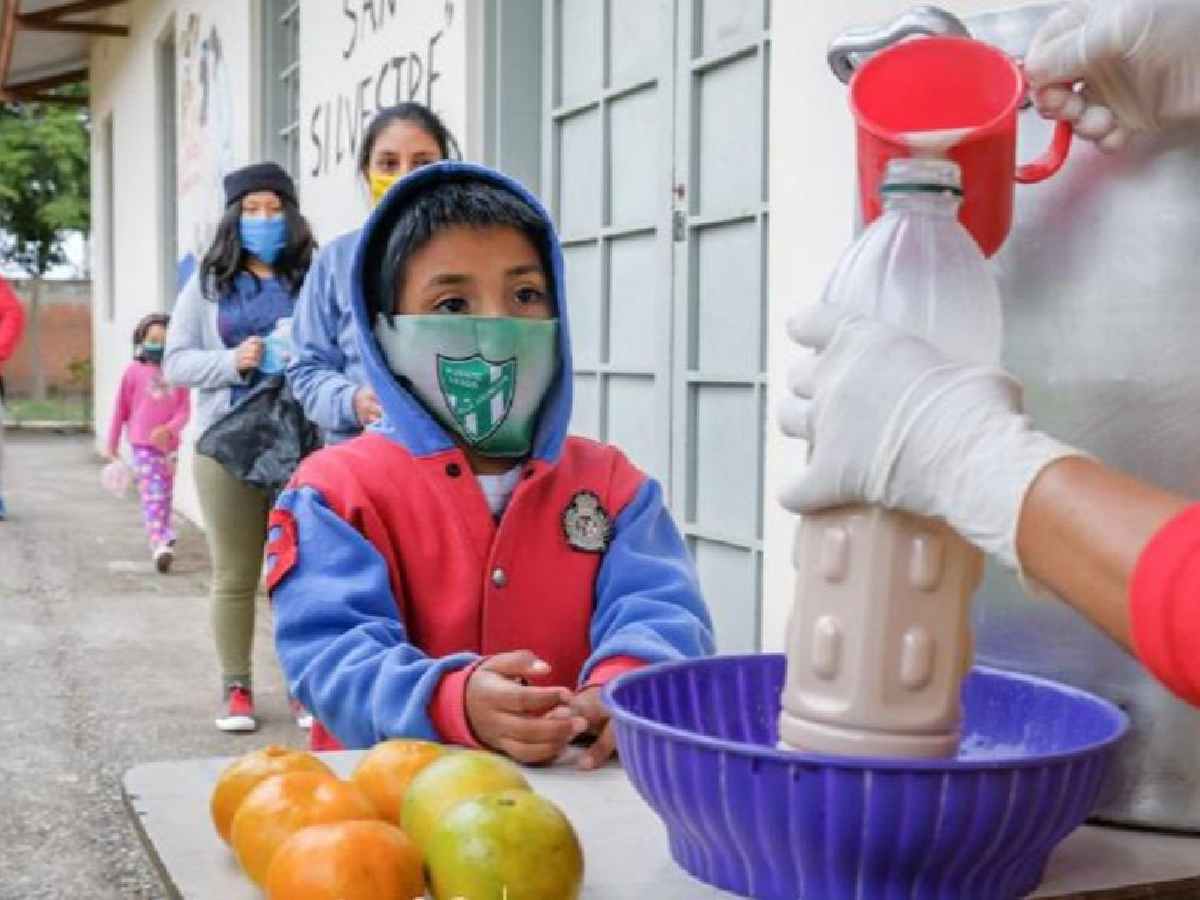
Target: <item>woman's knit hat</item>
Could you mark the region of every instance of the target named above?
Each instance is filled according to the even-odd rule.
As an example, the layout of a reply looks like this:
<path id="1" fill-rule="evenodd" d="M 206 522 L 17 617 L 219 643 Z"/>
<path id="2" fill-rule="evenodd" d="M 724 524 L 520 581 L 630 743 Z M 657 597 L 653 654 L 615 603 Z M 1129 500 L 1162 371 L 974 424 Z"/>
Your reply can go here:
<path id="1" fill-rule="evenodd" d="M 295 204 L 297 203 L 295 184 L 290 175 L 276 163 L 266 162 L 246 166 L 230 173 L 223 179 L 226 207 L 232 206 L 249 193 L 264 190 L 272 191 L 281 198 Z"/>

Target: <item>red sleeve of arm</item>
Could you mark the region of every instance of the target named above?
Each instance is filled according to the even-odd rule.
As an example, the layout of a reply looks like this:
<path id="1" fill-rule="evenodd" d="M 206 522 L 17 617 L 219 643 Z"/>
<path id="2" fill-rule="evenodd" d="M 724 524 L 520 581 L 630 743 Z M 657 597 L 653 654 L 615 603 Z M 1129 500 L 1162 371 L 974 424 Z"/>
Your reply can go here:
<path id="1" fill-rule="evenodd" d="M 21 336 L 26 316 L 25 312 L 18 298 L 6 280 L 0 277 L 0 363 L 4 362 L 11 357 Z"/>
<path id="2" fill-rule="evenodd" d="M 644 667 L 647 663 L 640 659 L 629 656 L 614 656 L 599 663 L 594 667 L 587 681 L 580 689 L 583 690 L 592 687 L 602 687 L 620 675 L 630 671 Z"/>
<path id="3" fill-rule="evenodd" d="M 1193 505 L 1170 521 L 1150 540 L 1138 561 L 1130 588 L 1131 633 L 1136 654 L 1149 671 L 1175 694 L 1194 706 L 1200 706 L 1200 600 L 1200 505 Z"/>
<path id="4" fill-rule="evenodd" d="M 428 706 L 428 712 L 433 726 L 447 743 L 478 749 L 482 746 L 474 734 L 466 712 L 465 692 L 468 680 L 482 661 L 482 658 L 466 668 L 449 673 L 443 677 Z"/>

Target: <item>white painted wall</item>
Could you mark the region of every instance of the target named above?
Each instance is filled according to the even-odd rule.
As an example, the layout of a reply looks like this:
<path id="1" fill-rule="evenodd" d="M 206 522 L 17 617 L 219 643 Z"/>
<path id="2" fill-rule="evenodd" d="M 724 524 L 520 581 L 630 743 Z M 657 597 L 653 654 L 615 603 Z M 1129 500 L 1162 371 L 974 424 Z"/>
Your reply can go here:
<path id="1" fill-rule="evenodd" d="M 156 105 L 156 41 L 168 24 L 174 4 L 160 0 L 135 0 L 123 12 L 130 29 L 129 38 L 96 40 L 90 61 L 93 133 L 92 176 L 94 308 L 93 323 L 97 448 L 105 444 L 117 386 L 131 355 L 131 333 L 138 320 L 148 312 L 165 307 L 160 287 L 161 231 L 156 212 L 161 143 Z M 103 193 L 105 161 L 99 139 L 105 118 L 111 116 L 113 121 L 114 171 L 112 220 L 119 224 L 113 239 L 113 273 L 106 272 L 104 223 L 110 218 Z M 104 294 L 111 284 L 113 318 L 105 316 L 111 300 Z"/>
<path id="2" fill-rule="evenodd" d="M 788 473 L 803 463 L 805 449 L 801 443 L 781 437 L 775 423 L 775 411 L 795 351 L 783 332 L 787 317 L 818 302 L 826 280 L 852 236 L 856 198 L 854 132 L 845 88 L 832 74 L 826 64 L 826 48 L 831 39 L 851 26 L 887 22 L 913 6 L 912 0 L 847 0 L 841 4 L 780 1 L 773 4 L 772 39 L 770 170 L 771 212 L 769 346 L 770 417 L 766 464 L 767 501 L 764 528 L 764 588 L 762 649 L 780 650 L 792 598 L 792 540 L 796 519 L 779 508 L 774 495 Z M 996 8 L 999 4 L 982 0 L 948 0 L 937 4 L 961 16 Z"/>
<path id="3" fill-rule="evenodd" d="M 214 27 L 220 36 L 229 102 L 221 113 L 228 138 L 220 159 L 227 168 L 242 165 L 251 159 L 248 101 L 252 81 L 251 22 L 255 3 L 244 0 L 138 0 L 127 7 L 124 20 L 130 25 L 129 38 L 97 41 L 93 47 L 91 86 L 93 120 L 98 127 L 107 115 L 112 117 L 114 138 L 114 278 L 105 279 L 103 254 L 105 213 L 101 177 L 93 177 L 95 275 L 97 288 L 94 339 L 95 386 L 98 446 L 106 440 L 108 422 L 120 377 L 130 357 L 132 328 L 144 314 L 165 308 L 162 238 L 158 199 L 162 175 L 162 129 L 158 99 L 158 44 L 168 28 L 175 28 L 177 50 L 181 56 L 189 23 L 208 34 Z M 179 212 L 180 253 L 185 253 L 211 229 L 212 218 L 221 208 L 212 202 L 213 191 L 219 191 L 219 174 L 206 163 L 187 170 L 201 178 L 186 186 Z M 177 486 L 177 508 L 198 522 L 198 503 L 190 475 L 190 454 L 183 454 Z M 113 320 L 106 319 L 107 299 L 102 295 L 106 282 L 113 283 Z M 93 170 L 99 176 L 106 164 L 97 142 L 93 145 Z M 204 147 L 216 159 L 216 147 Z"/>
<path id="4" fill-rule="evenodd" d="M 115 161 L 114 316 L 105 317 L 103 166 L 99 139 L 93 142 L 93 241 L 95 285 L 94 345 L 97 446 L 102 448 L 117 387 L 131 353 L 130 334 L 142 315 L 169 306 L 161 285 L 174 281 L 163 272 L 162 226 L 158 215 L 163 146 L 158 95 L 158 45 L 167 28 L 174 28 L 177 55 L 178 143 L 178 253 L 201 256 L 222 211 L 221 177 L 229 170 L 257 160 L 261 31 L 256 0 L 134 0 L 117 17 L 130 25 L 129 38 L 96 41 L 92 55 L 92 111 L 98 137 L 104 117 L 113 116 Z M 353 160 L 358 138 L 376 107 L 409 98 L 432 104 L 456 135 L 468 159 L 474 157 L 480 140 L 480 0 L 301 0 L 301 188 L 303 209 L 323 241 L 359 225 L 368 211 L 367 198 L 356 177 Z M 191 476 L 192 454 L 186 449 L 180 459 L 176 506 L 199 523 L 199 506 Z M 201 121 L 201 56 L 209 92 L 205 121 Z M 220 45 L 219 67 L 210 38 L 215 29 Z M 342 114 L 340 140 L 336 126 L 338 108 Z M 327 135 L 323 117 L 334 116 Z"/>
<path id="5" fill-rule="evenodd" d="M 476 35 L 472 22 L 481 4 L 460 0 L 373 0 L 301 0 L 301 58 L 302 62 L 300 108 L 301 146 L 301 190 L 304 210 L 322 241 L 359 227 L 369 211 L 368 194 L 355 168 L 361 140 L 375 111 L 409 99 L 424 103 L 440 115 L 466 151 L 476 143 L 475 99 Z"/>

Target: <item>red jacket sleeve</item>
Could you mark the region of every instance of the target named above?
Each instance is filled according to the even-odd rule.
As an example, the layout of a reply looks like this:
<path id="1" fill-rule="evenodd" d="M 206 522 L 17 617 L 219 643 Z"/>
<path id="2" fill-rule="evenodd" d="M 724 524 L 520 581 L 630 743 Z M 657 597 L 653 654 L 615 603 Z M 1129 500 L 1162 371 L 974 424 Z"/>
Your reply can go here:
<path id="1" fill-rule="evenodd" d="M 1131 632 L 1136 654 L 1155 677 L 1177 695 L 1194 706 L 1200 706 L 1200 600 L 1200 504 L 1190 507 L 1165 525 L 1151 540 L 1143 551 L 1135 570 L 1130 589 Z"/>
<path id="2" fill-rule="evenodd" d="M 26 316 L 25 311 L 16 295 L 6 280 L 0 277 L 0 365 L 12 356 L 23 331 Z"/>

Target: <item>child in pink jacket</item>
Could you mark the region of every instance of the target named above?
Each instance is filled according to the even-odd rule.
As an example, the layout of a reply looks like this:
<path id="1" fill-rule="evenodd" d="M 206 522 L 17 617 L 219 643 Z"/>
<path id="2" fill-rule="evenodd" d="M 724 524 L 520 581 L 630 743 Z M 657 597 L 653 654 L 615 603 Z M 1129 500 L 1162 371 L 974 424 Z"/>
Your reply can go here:
<path id="1" fill-rule="evenodd" d="M 185 388 L 174 388 L 164 380 L 161 369 L 168 318 L 166 314 L 151 314 L 141 320 L 134 332 L 135 359 L 131 361 L 123 376 L 114 410 L 108 443 L 108 458 L 117 460 L 122 432 L 127 428 L 140 492 L 143 514 L 157 571 L 166 574 L 172 565 L 175 536 L 171 523 L 174 476 L 173 456 L 179 445 L 181 434 L 188 420 L 190 409 L 189 391 Z"/>

